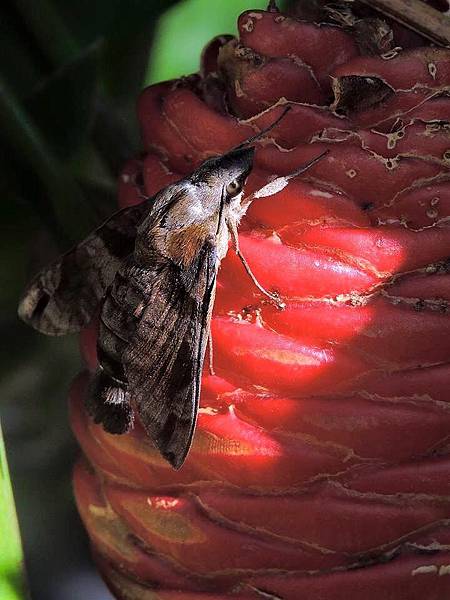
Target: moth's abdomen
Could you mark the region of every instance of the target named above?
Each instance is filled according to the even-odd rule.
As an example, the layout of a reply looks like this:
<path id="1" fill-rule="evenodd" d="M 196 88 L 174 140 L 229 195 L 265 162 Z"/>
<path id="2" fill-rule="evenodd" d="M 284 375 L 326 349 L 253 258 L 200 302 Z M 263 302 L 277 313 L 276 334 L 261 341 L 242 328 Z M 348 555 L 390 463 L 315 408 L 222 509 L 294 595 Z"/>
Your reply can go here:
<path id="1" fill-rule="evenodd" d="M 97 346 L 99 363 L 103 370 L 117 380 L 127 383 L 123 360 L 124 354 L 135 333 L 140 309 L 145 303 L 145 294 L 141 284 L 133 275 L 132 268 L 126 268 L 117 273 L 113 283 L 109 290 L 103 303 L 100 318 L 100 328 Z"/>
<path id="2" fill-rule="evenodd" d="M 128 384 L 124 362 L 124 356 L 129 344 L 135 333 L 140 308 L 145 304 L 145 290 L 136 275 L 136 266 L 129 265 L 120 270 L 116 275 L 112 285 L 108 290 L 102 306 L 100 318 L 100 326 L 97 347 L 99 370 L 92 381 L 90 393 L 86 405 L 89 412 L 96 423 L 101 423 L 106 431 L 110 433 L 122 434 L 128 431 L 133 425 L 134 417 L 129 395 Z"/>
<path id="3" fill-rule="evenodd" d="M 85 405 L 88 412 L 96 424 L 101 424 L 106 431 L 113 434 L 124 434 L 132 428 L 134 420 L 134 414 L 130 403 L 126 385 L 113 379 L 110 375 L 100 368 L 93 377 L 90 388 L 85 400 Z"/>

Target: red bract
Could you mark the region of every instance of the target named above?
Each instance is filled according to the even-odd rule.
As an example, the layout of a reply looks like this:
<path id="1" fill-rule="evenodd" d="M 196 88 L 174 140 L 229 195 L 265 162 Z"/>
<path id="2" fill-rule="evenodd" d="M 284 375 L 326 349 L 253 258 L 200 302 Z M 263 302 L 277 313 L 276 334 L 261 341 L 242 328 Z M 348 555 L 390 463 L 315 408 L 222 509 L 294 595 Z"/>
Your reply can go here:
<path id="1" fill-rule="evenodd" d="M 208 156 L 224 152 L 274 121 L 288 104 L 292 109 L 257 147 L 255 167 L 245 190 L 250 194 L 277 175 L 289 173 L 328 148 L 328 156 L 275 195 L 254 201 L 240 228 L 240 246 L 261 284 L 281 295 L 287 307 L 280 312 L 258 292 L 232 250 L 222 263 L 212 325 L 215 377 L 205 372 L 198 425 L 192 449 L 182 469 L 176 473 L 159 455 L 139 425 L 127 436 L 110 436 L 88 418 L 83 408 L 87 374 L 74 381 L 71 397 L 72 424 L 87 459 L 75 471 L 75 495 L 101 570 L 116 596 L 129 600 L 249 599 L 318 600 L 442 600 L 450 596 L 450 461 L 449 457 L 450 253 L 450 50 L 417 46 L 417 38 L 396 27 L 409 46 L 368 56 L 352 29 L 303 21 L 272 11 L 247 11 L 238 19 L 239 38 L 215 38 L 204 52 L 201 75 L 151 86 L 142 93 L 138 107 L 146 155 L 125 165 L 119 184 L 119 205 L 135 204 L 190 171 Z M 95 369 L 95 324 L 82 335 L 82 347 L 89 369 Z"/>

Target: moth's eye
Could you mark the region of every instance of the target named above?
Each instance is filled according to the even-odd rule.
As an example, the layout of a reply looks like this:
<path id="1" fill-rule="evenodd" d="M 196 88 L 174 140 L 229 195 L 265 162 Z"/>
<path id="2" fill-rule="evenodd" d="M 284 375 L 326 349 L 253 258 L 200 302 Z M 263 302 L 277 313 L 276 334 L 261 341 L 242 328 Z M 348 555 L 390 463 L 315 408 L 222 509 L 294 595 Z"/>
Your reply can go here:
<path id="1" fill-rule="evenodd" d="M 228 196 L 230 197 L 234 197 L 238 195 L 242 190 L 243 187 L 241 182 L 240 182 L 236 179 L 230 182 L 226 187 L 226 191 Z"/>

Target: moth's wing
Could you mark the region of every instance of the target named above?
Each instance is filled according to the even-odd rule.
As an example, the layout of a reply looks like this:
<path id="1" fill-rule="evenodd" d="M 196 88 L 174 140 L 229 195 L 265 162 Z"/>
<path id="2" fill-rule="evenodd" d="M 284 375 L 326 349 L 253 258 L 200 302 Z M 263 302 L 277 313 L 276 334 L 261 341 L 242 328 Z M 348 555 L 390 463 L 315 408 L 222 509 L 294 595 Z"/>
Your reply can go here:
<path id="1" fill-rule="evenodd" d="M 133 250 L 137 227 L 150 208 L 150 202 L 146 200 L 143 204 L 125 208 L 111 216 L 106 222 L 93 232 L 84 240 L 65 254 L 56 262 L 44 269 L 31 281 L 20 300 L 18 312 L 20 318 L 39 331 L 48 335 L 60 335 L 78 331 L 91 321 L 106 290 L 111 283 L 121 263 Z"/>
<path id="2" fill-rule="evenodd" d="M 165 458 L 177 469 L 182 465 L 190 448 L 197 418 L 202 370 L 209 333 L 211 314 L 214 300 L 218 260 L 215 249 L 205 244 L 189 270 L 182 270 L 174 265 L 166 266 L 156 273 L 148 298 L 148 302 L 138 323 L 136 332 L 124 355 L 124 363 L 128 381 L 130 398 L 147 432 Z"/>

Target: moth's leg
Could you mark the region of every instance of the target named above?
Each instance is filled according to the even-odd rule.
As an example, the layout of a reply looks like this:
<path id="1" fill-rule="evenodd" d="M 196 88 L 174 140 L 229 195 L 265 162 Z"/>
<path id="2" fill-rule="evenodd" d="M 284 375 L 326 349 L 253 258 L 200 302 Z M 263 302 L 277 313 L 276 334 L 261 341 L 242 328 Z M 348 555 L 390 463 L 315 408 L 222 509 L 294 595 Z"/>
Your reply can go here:
<path id="1" fill-rule="evenodd" d="M 253 273 L 247 261 L 241 251 L 239 246 L 239 242 L 237 228 L 235 222 L 227 222 L 228 226 L 231 237 L 236 254 L 239 258 L 248 274 L 256 287 L 267 297 L 280 309 L 284 309 L 286 306 L 284 302 L 275 294 L 270 292 L 263 287 L 259 282 Z"/>
<path id="2" fill-rule="evenodd" d="M 209 323 L 208 344 L 209 367 L 209 369 L 210 375 L 214 376 L 215 372 L 213 364 L 213 356 L 214 358 L 213 349 L 213 344 L 211 327 L 211 323 Z"/>

